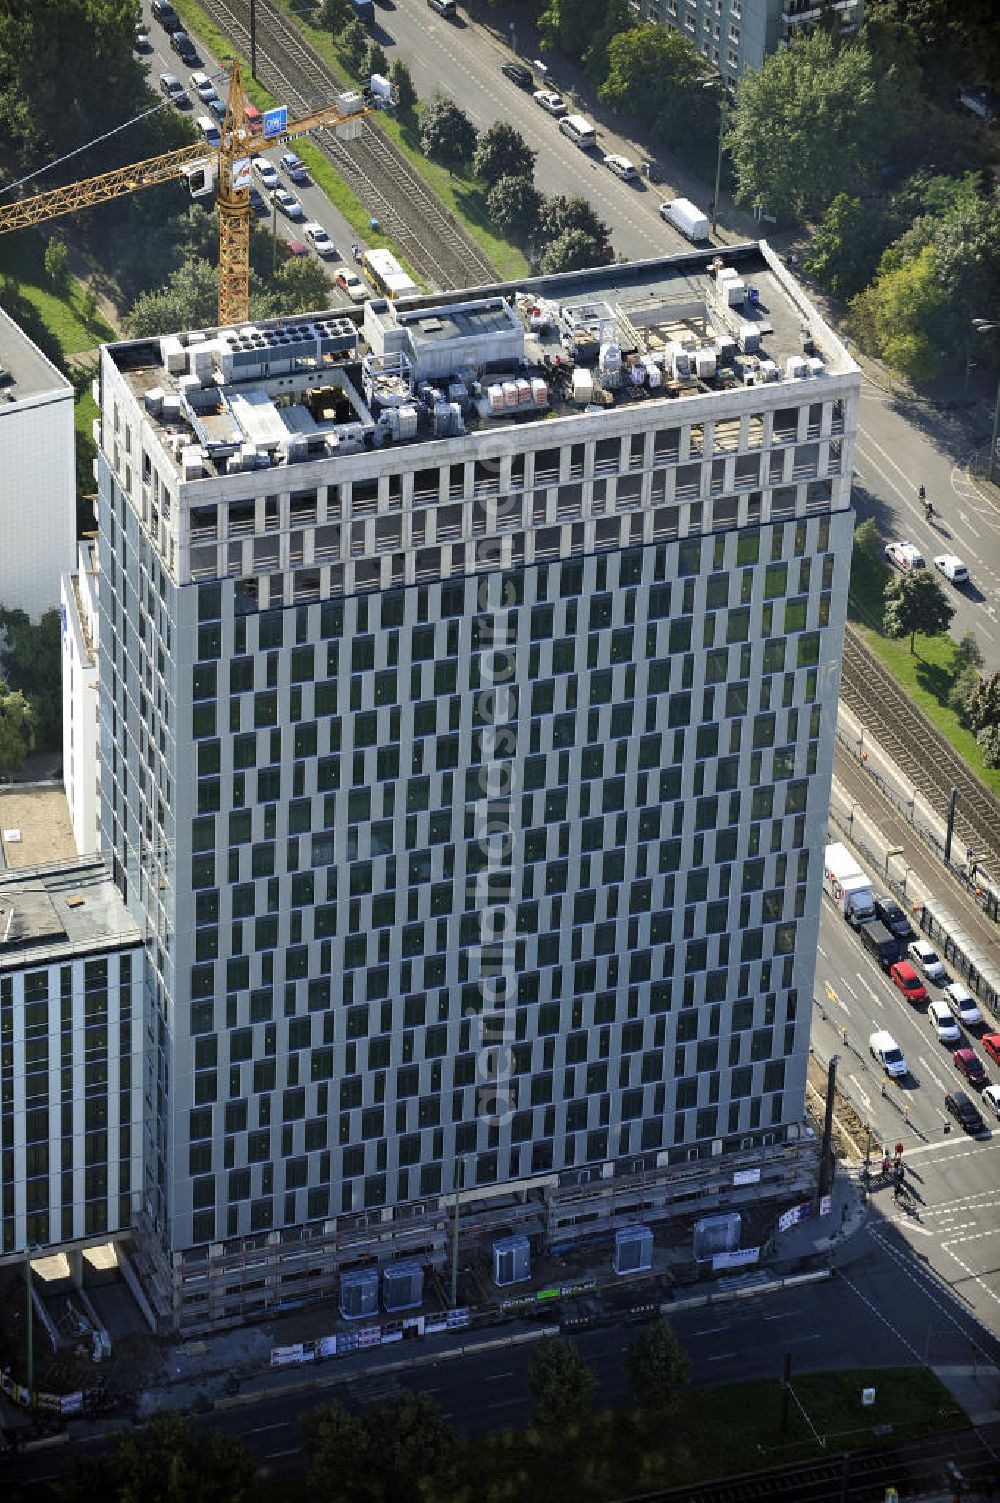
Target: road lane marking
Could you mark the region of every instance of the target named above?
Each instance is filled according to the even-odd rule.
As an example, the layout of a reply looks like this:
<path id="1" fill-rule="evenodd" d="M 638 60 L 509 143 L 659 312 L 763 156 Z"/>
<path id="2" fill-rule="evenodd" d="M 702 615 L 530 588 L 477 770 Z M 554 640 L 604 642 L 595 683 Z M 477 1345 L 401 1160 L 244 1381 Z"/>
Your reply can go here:
<path id="1" fill-rule="evenodd" d="M 858 972 L 858 979 L 861 985 L 864 986 L 872 998 L 880 1005 L 882 1005 L 882 1000 L 868 980 Z"/>
<path id="2" fill-rule="evenodd" d="M 837 1275 L 892 1333 L 915 1358 L 919 1366 L 923 1364 L 923 1357 L 908 1340 L 889 1320 L 873 1301 L 864 1294 L 847 1274 L 840 1268 Z"/>
<path id="3" fill-rule="evenodd" d="M 944 1276 L 933 1269 L 924 1272 L 919 1277 L 910 1259 L 903 1256 L 888 1240 L 875 1230 L 870 1230 L 869 1235 L 899 1266 L 902 1272 L 921 1289 L 924 1295 L 973 1347 L 978 1354 L 992 1365 L 992 1358 L 974 1339 L 952 1311 L 948 1309 L 938 1292 L 943 1289 L 953 1301 L 959 1299 Z M 993 1340 L 993 1334 L 974 1310 L 963 1310 L 963 1314 Z M 953 1252 L 948 1254 L 973 1278 L 978 1280 Z"/>
<path id="4" fill-rule="evenodd" d="M 870 1112 L 872 1108 L 871 1100 L 861 1085 L 856 1075 L 852 1074 L 848 1077 L 853 1084 L 858 1095 L 861 1099 L 866 1109 Z"/>
<path id="5" fill-rule="evenodd" d="M 287 1428 L 294 1428 L 296 1421 L 286 1421 L 284 1422 L 277 1422 L 267 1425 L 254 1425 L 251 1431 L 246 1433 L 262 1434 L 271 1431 Z"/>
<path id="6" fill-rule="evenodd" d="M 483 1381 L 493 1381 L 508 1378 L 514 1375 L 512 1370 L 499 1373 L 484 1374 Z"/>
<path id="7" fill-rule="evenodd" d="M 282 1450 L 265 1453 L 264 1459 L 274 1459 L 298 1455 L 300 1454 L 301 1448 L 297 1447 L 295 1448 Z"/>
<path id="8" fill-rule="evenodd" d="M 828 958 L 825 950 L 822 945 L 817 945 L 818 952 L 825 960 Z"/>
<path id="9" fill-rule="evenodd" d="M 849 982 L 844 977 L 842 983 L 846 990 L 851 994 L 855 1001 L 859 1001 L 858 996 Z"/>
<path id="10" fill-rule="evenodd" d="M 946 1093 L 947 1089 L 944 1083 L 936 1073 L 928 1061 L 924 1056 L 918 1056 L 918 1062 L 923 1065 L 931 1079 L 942 1093 Z"/>
<path id="11" fill-rule="evenodd" d="M 737 1355 L 735 1352 L 726 1352 L 721 1354 L 707 1356 L 706 1361 L 719 1361 L 735 1359 Z"/>

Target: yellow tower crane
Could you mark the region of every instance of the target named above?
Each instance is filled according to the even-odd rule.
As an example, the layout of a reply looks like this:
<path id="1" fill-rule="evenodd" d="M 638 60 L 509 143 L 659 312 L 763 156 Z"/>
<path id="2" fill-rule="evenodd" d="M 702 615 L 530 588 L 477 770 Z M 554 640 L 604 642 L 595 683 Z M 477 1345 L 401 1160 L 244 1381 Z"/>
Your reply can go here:
<path id="1" fill-rule="evenodd" d="M 380 79 L 362 94 L 346 96 L 342 102 L 285 125 L 263 138 L 253 133 L 246 120 L 246 100 L 238 62 L 233 65 L 219 145 L 215 151 L 203 144 L 195 144 L 84 180 L 0 206 L 0 234 L 30 226 L 170 180 L 187 176 L 193 197 L 211 190 L 207 167 L 215 156 L 219 226 L 218 308 L 220 326 L 245 323 L 249 317 L 250 168 L 253 151 L 300 138 L 319 128 L 331 128 L 348 137 L 359 131 L 361 118 L 393 101 L 390 88 Z"/>

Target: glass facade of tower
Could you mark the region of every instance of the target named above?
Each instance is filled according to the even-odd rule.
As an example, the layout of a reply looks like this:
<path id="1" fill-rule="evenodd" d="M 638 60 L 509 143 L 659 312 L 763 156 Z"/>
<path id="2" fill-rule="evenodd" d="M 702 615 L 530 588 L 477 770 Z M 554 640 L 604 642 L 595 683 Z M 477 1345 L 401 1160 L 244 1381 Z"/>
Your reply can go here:
<path id="1" fill-rule="evenodd" d="M 653 1167 L 783 1139 L 801 1123 L 824 835 L 852 530 L 847 459 L 854 413 L 851 384 L 726 394 L 718 413 L 656 403 L 512 429 L 488 457 L 476 434 L 180 486 L 156 453 L 148 420 L 111 363 L 105 366 L 100 482 L 101 845 L 147 936 L 146 1202 L 166 1246 L 196 1261 L 210 1250 L 436 1202 L 461 1183 L 488 1192 L 638 1158 Z"/>

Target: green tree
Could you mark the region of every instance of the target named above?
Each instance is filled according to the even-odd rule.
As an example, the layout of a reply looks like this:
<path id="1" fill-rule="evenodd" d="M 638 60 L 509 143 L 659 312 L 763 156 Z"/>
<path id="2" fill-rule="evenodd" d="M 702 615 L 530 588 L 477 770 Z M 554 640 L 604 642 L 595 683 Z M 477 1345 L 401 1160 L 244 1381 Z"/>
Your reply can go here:
<path id="1" fill-rule="evenodd" d="M 44 255 L 44 266 L 46 274 L 53 285 L 59 292 L 65 292 L 68 282 L 68 266 L 69 254 L 68 249 L 64 242 L 53 237 L 48 242 Z"/>
<path id="2" fill-rule="evenodd" d="M 474 171 L 484 182 L 492 184 L 503 178 L 522 178 L 530 181 L 533 176 L 536 153 L 529 148 L 520 133 L 506 121 L 497 121 L 479 136 L 473 160 Z"/>
<path id="3" fill-rule="evenodd" d="M 902 575 L 887 586 L 884 626 L 887 635 L 899 639 L 909 634 L 911 654 L 915 649 L 915 637 L 918 632 L 926 636 L 940 635 L 948 630 L 954 611 L 937 581 L 927 570 Z"/>
<path id="4" fill-rule="evenodd" d="M 407 1391 L 397 1400 L 357 1417 L 349 1414 L 339 1400 L 301 1417 L 301 1422 L 309 1464 L 307 1478 L 310 1491 L 317 1497 L 336 1499 L 338 1503 L 394 1503 L 403 1498 L 409 1503 L 446 1503 L 455 1496 L 461 1480 L 462 1453 L 460 1443 L 429 1395 Z"/>
<path id="5" fill-rule="evenodd" d="M 546 275 L 551 275 L 598 266 L 605 263 L 602 245 L 582 229 L 568 229 L 547 244 L 541 259 L 541 272 Z"/>
<path id="6" fill-rule="evenodd" d="M 797 37 L 788 48 L 771 53 L 760 69 L 745 75 L 740 84 L 727 138 L 739 204 L 759 204 L 782 220 L 798 220 L 820 215 L 839 193 L 855 193 L 887 159 L 901 122 L 893 77 L 880 77 L 863 39 L 843 45 L 819 28 L 810 37 Z"/>
<path id="7" fill-rule="evenodd" d="M 218 288 L 216 267 L 205 260 L 195 259 L 177 268 L 161 291 L 143 293 L 136 299 L 125 319 L 126 330 L 133 338 L 157 335 L 214 324 L 217 320 Z"/>
<path id="8" fill-rule="evenodd" d="M 976 684 L 972 686 L 965 702 L 966 723 L 976 734 L 993 725 L 1000 725 L 1000 673 L 994 673 L 986 677 L 979 676 Z"/>
<path id="9" fill-rule="evenodd" d="M 117 1503 L 144 1503 L 153 1498 L 159 1503 L 247 1503 L 254 1497 L 256 1465 L 240 1440 L 216 1431 L 193 1431 L 182 1417 L 172 1414 L 155 1416 L 141 1432 L 121 1432 L 112 1447 L 100 1457 L 88 1458 L 57 1488 L 63 1503 L 91 1503 L 96 1496 L 115 1499 Z"/>
<path id="10" fill-rule="evenodd" d="M 346 66 L 355 77 L 362 77 L 369 41 L 368 35 L 359 19 L 355 15 L 340 32 L 339 41 L 339 50 Z"/>
<path id="11" fill-rule="evenodd" d="M 556 1336 L 542 1341 L 536 1349 L 528 1369 L 528 1387 L 536 1403 L 535 1420 L 538 1427 L 558 1438 L 581 1424 L 590 1410 L 595 1386 L 595 1372 L 583 1360 L 574 1342 Z"/>
<path id="12" fill-rule="evenodd" d="M 469 118 L 451 98 L 436 92 L 423 111 L 420 133 L 421 148 L 427 156 L 452 169 L 459 168 L 471 162 L 476 150 L 478 133 Z"/>
<path id="13" fill-rule="evenodd" d="M 979 746 L 985 766 L 992 768 L 1000 767 L 1000 723 L 993 723 L 982 728 L 976 735 L 976 741 Z"/>
<path id="14" fill-rule="evenodd" d="M 349 0 L 321 0 L 316 19 L 319 25 L 336 35 L 343 31 L 354 17 L 353 7 Z"/>
<path id="15" fill-rule="evenodd" d="M 949 301 L 937 271 L 934 245 L 926 244 L 913 259 L 891 262 L 885 259 L 876 280 L 852 301 L 850 307 L 850 325 L 865 348 L 882 359 L 897 372 L 918 384 L 935 380 L 947 366 Z"/>
<path id="16" fill-rule="evenodd" d="M 279 268 L 275 281 L 274 295 L 282 312 L 289 313 L 300 313 L 329 308 L 331 301 L 331 281 L 322 264 L 310 257 L 301 256 L 288 258 Z"/>
<path id="17" fill-rule="evenodd" d="M 982 679 L 977 667 L 970 663 L 959 670 L 949 690 L 947 701 L 948 705 L 956 714 L 963 725 L 971 728 L 971 707 L 975 702 Z"/>
<path id="18" fill-rule="evenodd" d="M 82 319 L 88 330 L 93 330 L 98 314 L 98 295 L 93 283 L 88 281 L 84 285 L 80 310 Z"/>
<path id="19" fill-rule="evenodd" d="M 388 58 L 382 46 L 374 39 L 370 39 L 366 51 L 363 68 L 363 75 L 366 83 L 372 74 L 378 74 L 384 77 L 388 75 Z"/>
<path id="20" fill-rule="evenodd" d="M 8 776 L 15 775 L 21 771 L 31 746 L 33 725 L 33 714 L 27 698 L 21 691 L 10 689 L 4 681 L 0 678 L 0 775 Z"/>
<path id="21" fill-rule="evenodd" d="M 582 62 L 590 80 L 596 87 L 602 83 L 608 72 L 608 47 L 614 36 L 634 25 L 634 15 L 627 0 L 550 0 L 538 21 L 543 47 L 554 49 Z"/>
<path id="22" fill-rule="evenodd" d="M 62 718 L 61 671 L 61 623 L 58 609 L 50 608 L 34 623 L 22 609 L 0 609 L 0 669 L 9 687 L 22 692 L 30 703 L 36 744 L 42 749 L 51 750 L 61 745 Z"/>
<path id="23" fill-rule="evenodd" d="M 607 45 L 607 72 L 598 92 L 601 99 L 610 104 L 617 113 L 635 116 L 666 145 L 677 145 L 714 136 L 718 127 L 718 106 L 716 98 L 705 88 L 705 61 L 684 34 L 651 22 L 621 31 L 611 37 Z"/>
<path id="24" fill-rule="evenodd" d="M 819 280 L 822 285 L 836 296 L 850 298 L 862 290 L 875 274 L 882 254 L 892 236 L 891 223 L 881 206 L 844 193 L 838 193 L 826 209 L 822 221 L 815 231 L 803 259 L 804 268 Z"/>
<path id="25" fill-rule="evenodd" d="M 401 115 L 412 118 L 417 100 L 416 92 L 408 65 L 401 58 L 395 58 L 391 66 L 390 77 L 398 92 L 397 112 Z"/>
<path id="26" fill-rule="evenodd" d="M 854 564 L 863 559 L 870 564 L 883 565 L 883 547 L 874 518 L 867 518 L 855 528 L 853 536 L 852 555 Z"/>
<path id="27" fill-rule="evenodd" d="M 956 673 L 960 673 L 970 667 L 980 670 L 984 667 L 984 655 L 973 630 L 967 630 L 960 639 L 955 649 L 953 664 Z"/>
<path id="28" fill-rule="evenodd" d="M 538 225 L 542 196 L 527 178 L 503 176 L 496 181 L 487 194 L 486 205 L 491 221 L 500 226 L 514 239 L 522 242 L 529 238 Z"/>
<path id="29" fill-rule="evenodd" d="M 645 1328 L 628 1349 L 627 1362 L 632 1389 L 638 1405 L 647 1416 L 658 1419 L 668 1418 L 676 1412 L 682 1391 L 689 1379 L 689 1362 L 684 1350 L 666 1319 L 660 1319 Z"/>
<path id="30" fill-rule="evenodd" d="M 541 239 L 545 241 L 553 240 L 570 230 L 580 230 L 592 240 L 602 244 L 609 239 L 611 231 L 608 225 L 602 221 L 588 200 L 579 196 L 554 195 L 544 199 L 541 209 L 539 225 Z"/>

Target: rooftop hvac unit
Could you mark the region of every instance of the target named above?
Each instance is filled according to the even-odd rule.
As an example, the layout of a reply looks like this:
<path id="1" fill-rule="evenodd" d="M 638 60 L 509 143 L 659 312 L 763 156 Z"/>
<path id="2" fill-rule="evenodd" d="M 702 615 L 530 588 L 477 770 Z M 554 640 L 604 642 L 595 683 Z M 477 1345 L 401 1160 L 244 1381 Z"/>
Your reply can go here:
<path id="1" fill-rule="evenodd" d="M 816 377 L 824 374 L 825 368 L 823 360 L 815 356 L 807 358 L 808 373 L 812 376 Z"/>
<path id="2" fill-rule="evenodd" d="M 760 346 L 760 335 L 758 327 L 754 324 L 744 322 L 739 325 L 738 334 L 739 347 L 743 353 L 758 353 Z"/>
<path id="3" fill-rule="evenodd" d="M 649 1227 L 639 1224 L 621 1228 L 616 1232 L 614 1263 L 614 1272 L 620 1276 L 649 1270 L 652 1266 L 653 1244 L 653 1232 Z"/>
<path id="4" fill-rule="evenodd" d="M 764 359 L 760 361 L 759 370 L 759 378 L 761 382 L 773 382 L 778 380 L 779 376 L 779 368 L 776 362 L 770 359 Z"/>
<path id="5" fill-rule="evenodd" d="M 507 1287 L 528 1280 L 530 1276 L 530 1245 L 527 1236 L 519 1235 L 497 1240 L 493 1244 L 494 1283 L 499 1288 Z"/>
<path id="6" fill-rule="evenodd" d="M 798 379 L 804 377 L 807 373 L 807 367 L 806 360 L 800 356 L 791 356 L 786 359 L 785 372 L 786 378 L 791 379 Z"/>
<path id="7" fill-rule="evenodd" d="M 420 1263 L 414 1260 L 408 1260 L 387 1266 L 383 1272 L 383 1302 L 386 1312 L 391 1313 L 417 1307 L 422 1303 L 423 1291 L 423 1269 Z"/>
<path id="8" fill-rule="evenodd" d="M 700 379 L 709 379 L 715 375 L 717 366 L 717 357 L 716 350 L 711 345 L 697 349 L 694 353 L 695 372 Z"/>
<path id="9" fill-rule="evenodd" d="M 339 1309 L 343 1319 L 354 1320 L 377 1314 L 378 1310 L 378 1281 L 379 1277 L 377 1267 L 348 1271 L 341 1276 Z"/>

